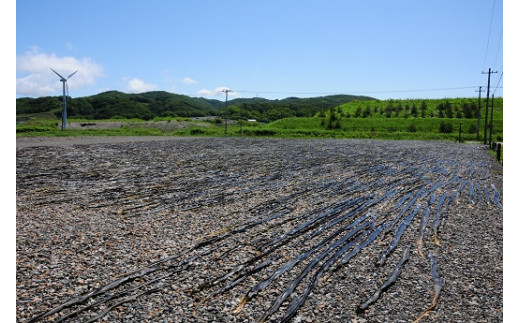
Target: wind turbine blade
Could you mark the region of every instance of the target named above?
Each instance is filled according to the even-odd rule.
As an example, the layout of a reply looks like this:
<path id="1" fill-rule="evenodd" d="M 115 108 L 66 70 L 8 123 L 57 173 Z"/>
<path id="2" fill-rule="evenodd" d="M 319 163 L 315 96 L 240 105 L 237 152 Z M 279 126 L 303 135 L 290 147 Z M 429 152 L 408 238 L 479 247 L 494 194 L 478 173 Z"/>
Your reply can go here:
<path id="1" fill-rule="evenodd" d="M 70 96 L 69 95 L 68 82 L 65 82 L 66 90 L 66 98 Z"/>
<path id="2" fill-rule="evenodd" d="M 78 70 L 77 69 L 74 73 L 70 74 L 67 78 L 67 80 L 72 77 L 75 73 L 77 73 Z"/>
<path id="3" fill-rule="evenodd" d="M 64 77 L 62 76 L 54 70 L 51 68 L 52 71 L 56 74 L 62 79 L 64 79 Z"/>

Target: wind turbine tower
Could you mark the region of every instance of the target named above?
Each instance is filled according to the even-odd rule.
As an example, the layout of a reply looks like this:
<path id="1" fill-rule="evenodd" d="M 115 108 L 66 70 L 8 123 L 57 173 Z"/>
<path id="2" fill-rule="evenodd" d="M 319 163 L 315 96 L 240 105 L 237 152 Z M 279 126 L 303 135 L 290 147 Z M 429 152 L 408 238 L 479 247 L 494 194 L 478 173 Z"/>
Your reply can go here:
<path id="1" fill-rule="evenodd" d="M 60 77 L 60 80 L 63 84 L 63 92 L 62 113 L 62 123 L 61 130 L 62 130 L 66 129 L 67 125 L 67 113 L 66 96 L 67 92 L 68 94 L 68 89 L 67 80 L 71 78 L 78 70 L 71 74 L 66 78 L 65 78 L 51 68 L 52 71 Z"/>

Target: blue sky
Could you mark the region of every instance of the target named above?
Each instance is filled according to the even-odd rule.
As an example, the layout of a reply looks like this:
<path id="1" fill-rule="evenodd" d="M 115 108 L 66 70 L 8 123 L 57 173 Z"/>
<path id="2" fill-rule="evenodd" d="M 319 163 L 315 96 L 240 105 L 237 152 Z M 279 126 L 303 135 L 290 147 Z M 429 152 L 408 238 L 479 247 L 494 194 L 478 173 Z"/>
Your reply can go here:
<path id="1" fill-rule="evenodd" d="M 222 89 L 231 88 L 233 97 L 263 97 L 274 99 L 292 96 L 307 97 L 334 94 L 355 94 L 371 96 L 379 99 L 406 98 L 477 97 L 476 87 L 487 85 L 487 76 L 480 73 L 489 69 L 500 72 L 491 76 L 491 84 L 496 96 L 502 96 L 503 79 L 499 81 L 503 67 L 502 0 L 370 1 L 309 1 L 305 0 L 291 1 L 199 1 L 120 1 L 116 0 L 62 1 L 17 0 L 16 5 L 16 97 L 35 97 L 62 94 L 61 82 L 50 68 L 65 76 L 79 70 L 68 82 L 70 95 L 75 98 L 112 90 L 134 93 L 156 90 L 224 100 Z"/>

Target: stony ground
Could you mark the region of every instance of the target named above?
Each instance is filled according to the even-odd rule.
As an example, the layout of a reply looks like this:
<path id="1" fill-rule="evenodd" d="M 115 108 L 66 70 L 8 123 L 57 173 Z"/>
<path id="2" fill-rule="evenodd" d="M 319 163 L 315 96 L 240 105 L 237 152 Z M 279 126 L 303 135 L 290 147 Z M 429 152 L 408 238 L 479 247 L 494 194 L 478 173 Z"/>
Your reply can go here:
<path id="1" fill-rule="evenodd" d="M 186 129 L 193 126 L 202 127 L 210 127 L 210 123 L 199 121 L 184 121 L 172 120 L 168 121 L 126 122 L 110 121 L 94 122 L 69 122 L 67 128 L 72 129 L 117 129 L 125 127 L 132 128 L 151 128 L 158 129 L 162 131 L 167 131 L 181 129 Z"/>
<path id="2" fill-rule="evenodd" d="M 17 309 L 18 322 L 71 322 L 228 322 L 281 321 L 304 322 L 412 322 L 420 317 L 421 322 L 501 322 L 503 313 L 502 170 L 482 146 L 439 142 L 339 140 L 277 140 L 234 138 L 139 138 L 97 137 L 89 138 L 17 138 Z"/>

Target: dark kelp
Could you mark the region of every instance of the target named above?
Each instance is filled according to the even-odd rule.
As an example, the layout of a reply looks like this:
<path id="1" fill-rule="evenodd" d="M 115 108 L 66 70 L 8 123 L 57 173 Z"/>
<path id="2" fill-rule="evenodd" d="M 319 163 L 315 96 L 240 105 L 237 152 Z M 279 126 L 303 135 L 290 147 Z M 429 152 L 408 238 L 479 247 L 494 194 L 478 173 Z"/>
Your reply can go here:
<path id="1" fill-rule="evenodd" d="M 442 280 L 439 274 L 438 265 L 432 251 L 430 251 L 428 255 L 430 262 L 431 272 L 433 279 L 433 299 L 431 305 L 413 322 L 416 323 L 423 319 L 426 315 L 435 308 L 439 300 L 442 286 Z"/>
<path id="2" fill-rule="evenodd" d="M 382 293 L 383 293 L 391 286 L 396 282 L 401 272 L 404 265 L 408 260 L 410 255 L 410 244 L 404 250 L 400 261 L 396 265 L 394 269 L 387 279 L 375 293 L 366 301 L 362 304 L 356 308 L 357 313 L 362 313 L 372 304 L 378 300 Z"/>

